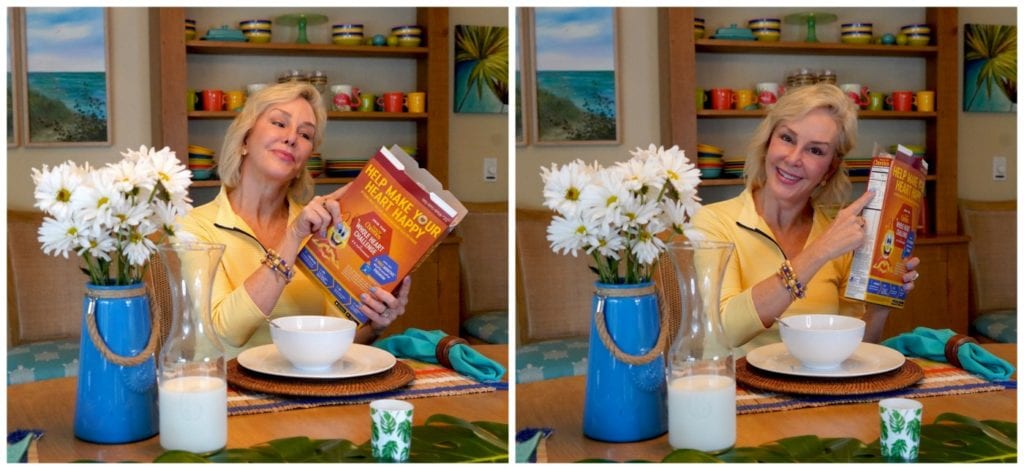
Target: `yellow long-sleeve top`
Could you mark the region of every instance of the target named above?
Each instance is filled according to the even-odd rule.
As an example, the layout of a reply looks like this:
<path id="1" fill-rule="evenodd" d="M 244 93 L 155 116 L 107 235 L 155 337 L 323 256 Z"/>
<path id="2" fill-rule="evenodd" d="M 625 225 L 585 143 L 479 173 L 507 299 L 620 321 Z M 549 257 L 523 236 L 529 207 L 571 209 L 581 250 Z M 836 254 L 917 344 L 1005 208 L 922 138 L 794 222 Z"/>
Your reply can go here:
<path id="1" fill-rule="evenodd" d="M 724 277 L 721 296 L 721 310 L 723 329 L 732 346 L 747 352 L 760 346 L 780 341 L 776 324 L 766 329 L 758 315 L 752 297 L 752 287 L 763 280 L 776 275 L 785 257 L 769 226 L 756 211 L 751 191 L 748 189 L 735 198 L 704 206 L 695 214 L 693 226 L 708 239 L 734 243 L 735 249 L 729 260 Z M 844 295 L 853 254 L 848 253 L 825 263 L 806 285 L 806 297 L 793 302 L 782 316 L 817 313 L 835 313 L 862 318 L 865 310 L 863 302 L 846 299 Z M 812 227 L 805 246 L 825 232 L 832 220 L 816 208 L 813 216 Z"/>
<path id="2" fill-rule="evenodd" d="M 228 358 L 234 357 L 244 349 L 272 342 L 264 316 L 243 285 L 245 280 L 260 267 L 266 252 L 245 221 L 234 212 L 228 199 L 226 189 L 222 187 L 216 198 L 211 202 L 195 208 L 180 220 L 182 230 L 191 234 L 199 241 L 224 244 L 226 248 L 212 286 L 211 316 L 213 325 L 224 344 Z M 330 305 L 315 280 L 309 278 L 304 271 L 294 268 L 296 272 L 291 282 L 286 286 L 271 313 L 272 318 L 302 314 L 307 315 L 335 314 L 336 309 Z M 302 208 L 297 202 L 289 200 L 289 223 L 298 216 Z"/>

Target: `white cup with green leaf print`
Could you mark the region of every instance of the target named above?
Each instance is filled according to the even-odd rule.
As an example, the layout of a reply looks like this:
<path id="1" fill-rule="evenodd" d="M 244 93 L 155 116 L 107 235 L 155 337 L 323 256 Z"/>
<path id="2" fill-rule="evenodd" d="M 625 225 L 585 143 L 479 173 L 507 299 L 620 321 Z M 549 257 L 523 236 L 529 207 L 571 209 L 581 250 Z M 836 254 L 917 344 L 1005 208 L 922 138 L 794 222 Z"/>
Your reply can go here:
<path id="1" fill-rule="evenodd" d="M 372 401 L 370 405 L 371 415 L 371 438 L 372 454 L 375 459 L 381 462 L 403 462 L 409 459 L 412 429 L 413 411 L 413 405 L 407 401 L 385 399 Z"/>
<path id="2" fill-rule="evenodd" d="M 880 442 L 882 456 L 888 459 L 896 461 L 912 461 L 917 459 L 920 441 L 923 406 L 919 401 L 901 398 L 882 399 L 879 403 L 881 427 Z"/>

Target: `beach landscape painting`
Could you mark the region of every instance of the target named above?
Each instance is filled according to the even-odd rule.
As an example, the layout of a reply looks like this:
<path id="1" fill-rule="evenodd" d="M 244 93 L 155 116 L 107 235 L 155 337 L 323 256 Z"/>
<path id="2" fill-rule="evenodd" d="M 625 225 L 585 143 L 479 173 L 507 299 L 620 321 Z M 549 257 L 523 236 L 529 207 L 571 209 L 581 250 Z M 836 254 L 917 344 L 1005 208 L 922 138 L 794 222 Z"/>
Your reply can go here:
<path id="1" fill-rule="evenodd" d="M 538 144 L 616 144 L 620 142 L 619 105 L 619 82 L 617 74 L 617 10 L 613 8 L 534 8 L 532 17 L 535 77 L 533 82 L 535 111 L 534 132 Z"/>
<path id="2" fill-rule="evenodd" d="M 24 13 L 24 53 L 26 97 L 25 104 L 27 135 L 26 146 L 62 146 L 109 145 L 111 141 L 110 131 L 109 56 L 107 31 L 108 13 L 107 8 L 25 8 Z"/>

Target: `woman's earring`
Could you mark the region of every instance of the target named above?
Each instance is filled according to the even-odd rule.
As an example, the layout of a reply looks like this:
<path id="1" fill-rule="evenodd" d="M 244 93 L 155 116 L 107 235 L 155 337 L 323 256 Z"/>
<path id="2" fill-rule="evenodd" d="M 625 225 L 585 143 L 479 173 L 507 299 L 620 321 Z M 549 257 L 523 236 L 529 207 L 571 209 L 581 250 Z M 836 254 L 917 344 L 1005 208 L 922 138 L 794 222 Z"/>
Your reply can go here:
<path id="1" fill-rule="evenodd" d="M 244 148 L 241 150 L 241 154 L 243 157 L 247 155 L 247 149 Z"/>

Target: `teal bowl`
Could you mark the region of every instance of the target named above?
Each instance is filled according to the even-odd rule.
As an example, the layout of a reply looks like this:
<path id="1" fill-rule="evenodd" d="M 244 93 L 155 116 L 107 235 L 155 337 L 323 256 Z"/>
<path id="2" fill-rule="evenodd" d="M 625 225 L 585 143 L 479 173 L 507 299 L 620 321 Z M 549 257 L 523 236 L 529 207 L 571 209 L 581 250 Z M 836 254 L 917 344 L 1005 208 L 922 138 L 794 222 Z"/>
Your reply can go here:
<path id="1" fill-rule="evenodd" d="M 207 169 L 196 169 L 190 170 L 192 173 L 192 180 L 206 180 L 211 178 L 214 174 L 214 169 L 211 168 Z"/>
<path id="2" fill-rule="evenodd" d="M 701 178 L 710 179 L 718 178 L 722 175 L 722 170 L 721 166 L 716 168 L 704 168 L 700 169 Z"/>

